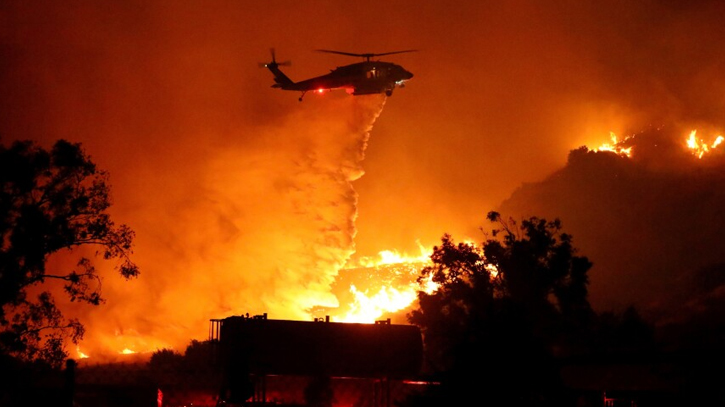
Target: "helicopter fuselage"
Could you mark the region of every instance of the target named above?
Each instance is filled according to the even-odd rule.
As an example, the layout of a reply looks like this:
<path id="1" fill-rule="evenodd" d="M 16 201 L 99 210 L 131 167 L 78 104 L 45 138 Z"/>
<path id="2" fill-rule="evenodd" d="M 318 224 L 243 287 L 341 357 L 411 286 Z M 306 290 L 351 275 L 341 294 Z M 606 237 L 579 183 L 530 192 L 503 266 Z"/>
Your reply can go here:
<path id="1" fill-rule="evenodd" d="M 332 70 L 327 74 L 296 82 L 287 77 L 279 68 L 280 64 L 275 61 L 274 54 L 272 62 L 262 65 L 272 71 L 276 83 L 271 87 L 285 90 L 298 91 L 302 92 L 301 100 L 306 92 L 317 92 L 321 93 L 337 89 L 344 89 L 352 95 L 363 95 L 383 93 L 390 96 L 396 87 L 403 87 L 406 81 L 412 78 L 413 74 L 396 64 L 382 61 L 370 61 L 369 57 L 382 54 L 351 54 L 354 55 L 367 57 L 366 61 L 340 66 Z"/>
<path id="2" fill-rule="evenodd" d="M 272 86 L 285 90 L 308 91 L 343 89 L 354 95 L 360 95 L 391 92 L 397 86 L 403 86 L 404 82 L 412 78 L 413 74 L 396 64 L 378 61 L 368 61 L 337 67 L 328 74 L 297 82 L 285 84 L 278 83 Z"/>

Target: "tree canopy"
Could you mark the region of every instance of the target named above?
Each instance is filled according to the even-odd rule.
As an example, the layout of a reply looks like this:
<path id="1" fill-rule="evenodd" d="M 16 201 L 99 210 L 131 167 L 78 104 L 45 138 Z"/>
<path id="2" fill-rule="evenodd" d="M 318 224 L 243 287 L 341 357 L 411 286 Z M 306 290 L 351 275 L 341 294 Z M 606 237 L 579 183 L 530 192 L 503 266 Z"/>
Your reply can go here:
<path id="1" fill-rule="evenodd" d="M 532 217 L 521 222 L 503 220 L 497 212 L 489 212 L 488 219 L 497 225 L 480 247 L 470 243 L 455 243 L 450 235 L 444 235 L 440 246 L 435 247 L 431 258 L 433 265 L 422 269 L 420 279 L 430 279 L 439 285 L 438 290 L 430 294 L 419 292 L 419 307 L 408 315 L 409 321 L 420 327 L 424 336 L 428 368 L 441 383 L 433 393 L 446 399 L 426 398 L 430 403 L 480 400 L 491 405 L 543 405 L 556 402 L 560 385 L 553 360 L 578 327 L 585 326 L 593 314 L 587 299 L 588 271 L 592 265 L 586 257 L 577 255 L 570 235 L 562 232 L 561 222 Z"/>
<path id="2" fill-rule="evenodd" d="M 90 257 L 80 257 L 72 270 L 47 272 L 46 266 L 50 256 L 62 250 L 72 250 L 82 246 L 96 247 L 95 253 L 106 260 L 118 260 L 117 270 L 126 280 L 139 274 L 139 268 L 131 259 L 134 232 L 126 225 L 115 225 L 107 211 L 111 205 L 108 173 L 98 169 L 79 144 L 59 139 L 49 151 L 30 141 L 15 141 L 8 147 L 0 144 L 0 235 L 3 241 L 0 250 L 0 353 L 31 361 L 44 361 L 57 366 L 67 357 L 64 345 L 67 339 L 77 343 L 83 337 L 84 328 L 78 319 L 64 317 L 56 306 L 54 296 L 43 284 L 51 280 L 61 281 L 65 292 L 70 300 L 96 305 L 101 304 L 104 300 L 101 294 L 101 280 Z"/>

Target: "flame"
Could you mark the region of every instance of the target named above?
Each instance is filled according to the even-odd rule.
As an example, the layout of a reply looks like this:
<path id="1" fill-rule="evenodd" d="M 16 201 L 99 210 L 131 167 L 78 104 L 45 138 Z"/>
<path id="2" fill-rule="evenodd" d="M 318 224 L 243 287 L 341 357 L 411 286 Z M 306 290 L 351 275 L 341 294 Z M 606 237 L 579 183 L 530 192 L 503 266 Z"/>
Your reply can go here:
<path id="1" fill-rule="evenodd" d="M 417 291 L 412 287 L 404 287 L 400 290 L 393 287 L 383 286 L 378 292 L 371 295 L 358 290 L 353 284 L 350 289 L 355 298 L 355 302 L 352 307 L 354 309 L 340 319 L 343 322 L 350 322 L 369 323 L 374 321 L 381 317 L 384 313 L 398 311 L 407 307 L 414 302 L 417 297 Z"/>
<path id="2" fill-rule="evenodd" d="M 373 323 L 386 313 L 392 313 L 407 308 L 416 301 L 418 291 L 433 292 L 437 289 L 437 284 L 428 279 L 420 282 L 417 281 L 421 269 L 430 264 L 430 256 L 433 250 L 418 243 L 420 254 L 416 255 L 410 255 L 393 250 L 384 250 L 379 252 L 377 257 L 362 257 L 350 266 L 380 271 L 391 277 L 395 277 L 395 281 L 378 287 L 373 288 L 375 281 L 369 281 L 367 289 L 362 289 L 351 283 L 349 291 L 353 296 L 353 302 L 349 305 L 350 311 L 336 318 L 342 322 Z"/>
<path id="3" fill-rule="evenodd" d="M 487 264 L 486 266 L 485 264 L 485 269 L 488 271 L 490 275 L 490 279 L 494 279 L 498 276 L 499 272 L 498 268 L 495 265 L 491 264 Z"/>
<path id="4" fill-rule="evenodd" d="M 107 362 L 112 362 L 126 360 L 131 356 L 135 357 L 144 358 L 159 349 L 175 349 L 177 347 L 166 341 L 164 337 L 160 337 L 152 335 L 145 335 L 134 329 L 127 328 L 125 329 L 118 329 L 114 332 L 101 335 L 97 334 L 84 343 L 84 352 L 76 351 L 80 356 L 81 352 L 85 357 L 95 363 L 102 361 Z"/>
<path id="5" fill-rule="evenodd" d="M 419 284 L 419 290 L 428 294 L 432 294 L 437 291 L 440 285 L 434 282 L 432 274 L 428 274 L 425 279 L 421 280 Z"/>
<path id="6" fill-rule="evenodd" d="M 709 145 L 701 139 L 698 139 L 696 135 L 698 130 L 692 130 L 687 140 L 687 146 L 694 155 L 701 159 L 705 154 L 710 152 L 719 146 L 723 142 L 724 138 L 722 135 L 718 135 L 713 142 Z"/>
<path id="7" fill-rule="evenodd" d="M 159 349 L 174 349 L 174 347 L 158 338 L 154 338 L 150 336 L 142 336 L 133 330 L 127 330 L 123 332 L 117 332 L 113 335 L 103 336 L 97 336 L 85 345 L 82 351 L 80 346 L 76 346 L 75 354 L 78 359 L 87 359 L 94 363 L 105 362 L 115 362 L 127 360 L 130 356 L 144 358 Z"/>
<path id="8" fill-rule="evenodd" d="M 416 256 L 401 253 L 396 250 L 383 250 L 378 253 L 379 259 L 372 257 L 362 257 L 351 265 L 353 267 L 377 267 L 383 265 L 400 264 L 405 263 L 409 264 L 424 263 L 428 263 L 430 260 L 430 256 L 432 253 L 432 248 L 425 247 L 420 242 L 416 242 L 419 248 L 420 254 Z"/>
<path id="9" fill-rule="evenodd" d="M 88 359 L 89 357 L 90 356 L 86 354 L 80 350 L 80 346 L 76 346 L 76 352 L 78 359 Z"/>
<path id="10" fill-rule="evenodd" d="M 378 253 L 379 258 L 376 260 L 372 258 L 362 258 L 357 263 L 367 268 L 386 269 L 388 273 L 395 273 L 400 277 L 406 277 L 397 279 L 394 285 L 384 285 L 376 290 L 361 290 L 353 284 L 349 289 L 355 300 L 351 306 L 351 311 L 336 318 L 344 322 L 373 323 L 386 313 L 392 313 L 403 310 L 411 306 L 417 299 L 417 293 L 422 291 L 428 294 L 432 294 L 439 289 L 439 284 L 434 282 L 432 273 L 423 279 L 419 279 L 421 268 L 432 265 L 430 258 L 433 250 L 418 243 L 420 254 L 416 256 L 402 254 L 395 250 L 385 250 Z M 498 275 L 498 270 L 493 264 L 485 266 L 492 279 Z M 475 241 L 465 238 L 461 243 L 475 246 Z"/>
<path id="11" fill-rule="evenodd" d="M 613 144 L 606 143 L 602 144 L 599 148 L 594 149 L 593 151 L 609 151 L 621 155 L 628 157 L 631 157 L 632 151 L 632 147 L 624 147 L 625 143 L 633 138 L 635 136 L 629 136 L 625 137 L 622 141 L 618 141 L 617 135 L 613 132 L 610 132 L 610 137 Z"/>
<path id="12" fill-rule="evenodd" d="M 713 142 L 709 144 L 702 139 L 697 137 L 697 130 L 692 130 L 686 140 L 687 149 L 694 155 L 701 159 L 705 155 L 711 153 L 720 145 L 725 141 L 725 137 L 721 135 L 716 136 Z M 593 151 L 607 151 L 631 158 L 633 146 L 625 147 L 629 141 L 633 139 L 634 135 L 625 137 L 624 139 L 620 141 L 614 132 L 610 132 L 611 143 L 603 143 L 600 147 L 590 150 Z"/>

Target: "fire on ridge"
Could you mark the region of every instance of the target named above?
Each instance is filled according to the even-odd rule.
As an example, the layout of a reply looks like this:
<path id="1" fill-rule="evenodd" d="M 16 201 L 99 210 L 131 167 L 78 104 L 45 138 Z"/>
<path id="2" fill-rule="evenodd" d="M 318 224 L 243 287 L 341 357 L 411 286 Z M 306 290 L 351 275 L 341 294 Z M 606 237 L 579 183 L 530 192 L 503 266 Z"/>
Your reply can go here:
<path id="1" fill-rule="evenodd" d="M 701 159 L 708 154 L 712 153 L 725 141 L 725 137 L 721 135 L 716 135 L 709 143 L 703 139 L 697 137 L 697 129 L 690 132 L 684 144 L 688 151 L 699 159 Z M 610 132 L 611 143 L 603 143 L 598 147 L 590 150 L 595 152 L 602 151 L 607 151 L 631 158 L 633 153 L 635 134 L 627 136 L 621 139 L 613 132 Z"/>

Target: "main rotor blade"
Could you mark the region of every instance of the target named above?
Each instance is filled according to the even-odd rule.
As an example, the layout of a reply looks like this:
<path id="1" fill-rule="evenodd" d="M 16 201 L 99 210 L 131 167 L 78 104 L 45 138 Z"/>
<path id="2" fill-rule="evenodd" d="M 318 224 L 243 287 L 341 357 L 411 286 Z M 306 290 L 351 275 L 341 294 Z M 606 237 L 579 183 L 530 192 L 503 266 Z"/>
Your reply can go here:
<path id="1" fill-rule="evenodd" d="M 419 51 L 416 49 L 412 49 L 408 50 L 405 50 L 397 51 L 382 53 L 374 54 L 375 56 L 379 56 L 395 54 L 403 53 L 414 52 Z"/>
<path id="2" fill-rule="evenodd" d="M 322 52 L 331 53 L 344 55 L 351 56 L 360 57 L 364 57 L 367 55 L 365 54 L 359 54 L 346 52 L 330 50 L 318 49 L 315 51 Z"/>
<path id="3" fill-rule="evenodd" d="M 418 51 L 415 49 L 405 50 L 389 52 L 381 53 L 354 53 L 339 51 L 332 50 L 318 49 L 317 52 L 322 52 L 338 54 L 350 56 L 360 57 L 368 59 L 368 60 L 373 57 L 380 56 L 395 54 L 411 52 Z"/>

